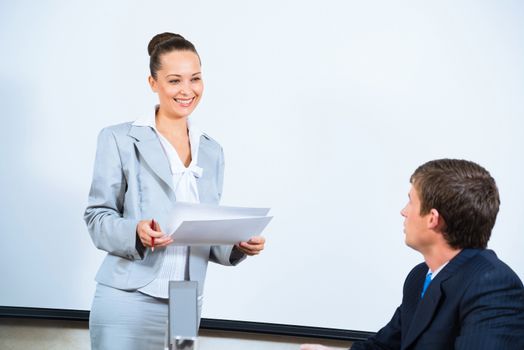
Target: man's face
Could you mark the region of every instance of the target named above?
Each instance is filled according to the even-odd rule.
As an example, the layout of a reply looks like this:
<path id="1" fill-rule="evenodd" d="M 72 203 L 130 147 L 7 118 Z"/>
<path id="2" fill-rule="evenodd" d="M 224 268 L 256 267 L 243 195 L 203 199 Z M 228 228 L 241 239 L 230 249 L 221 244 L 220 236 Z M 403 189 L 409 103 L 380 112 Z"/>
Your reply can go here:
<path id="1" fill-rule="evenodd" d="M 417 191 L 413 185 L 412 185 L 408 195 L 409 200 L 405 207 L 401 211 L 401 215 L 405 218 L 404 223 L 405 243 L 410 247 L 422 253 L 424 253 L 428 248 L 432 246 L 435 240 L 435 233 L 430 228 L 430 214 L 420 215 L 421 202 Z"/>

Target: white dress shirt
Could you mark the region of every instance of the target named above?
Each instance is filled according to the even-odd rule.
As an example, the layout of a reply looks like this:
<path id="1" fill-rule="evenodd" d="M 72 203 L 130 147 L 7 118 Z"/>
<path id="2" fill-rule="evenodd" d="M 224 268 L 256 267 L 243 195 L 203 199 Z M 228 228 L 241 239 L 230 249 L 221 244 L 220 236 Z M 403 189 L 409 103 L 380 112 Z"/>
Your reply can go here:
<path id="1" fill-rule="evenodd" d="M 427 274 L 432 273 L 431 280 L 433 280 L 436 276 L 449 262 L 448 260 L 447 262 L 442 265 L 437 269 L 433 273 L 429 268 Z"/>
<path id="2" fill-rule="evenodd" d="M 169 163 L 172 175 L 173 187 L 175 190 L 175 197 L 177 201 L 199 203 L 199 197 L 196 179 L 202 175 L 203 169 L 197 166 L 199 144 L 202 133 L 193 125 L 188 121 L 189 136 L 191 152 L 191 162 L 189 166 L 185 167 L 174 147 L 170 143 L 156 128 L 155 115 L 153 115 L 148 118 L 135 121 L 132 125 L 145 126 L 151 127 L 156 132 Z M 182 281 L 188 278 L 188 246 L 180 246 L 170 245 L 166 247 L 166 254 L 157 276 L 150 283 L 139 289 L 139 291 L 152 296 L 162 298 L 168 298 L 168 286 L 170 280 Z"/>

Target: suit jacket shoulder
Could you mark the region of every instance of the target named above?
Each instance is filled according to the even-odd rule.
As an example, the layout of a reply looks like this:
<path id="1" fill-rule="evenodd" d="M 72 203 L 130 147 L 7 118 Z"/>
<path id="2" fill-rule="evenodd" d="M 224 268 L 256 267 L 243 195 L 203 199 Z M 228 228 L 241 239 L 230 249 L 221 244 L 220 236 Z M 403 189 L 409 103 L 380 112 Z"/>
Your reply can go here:
<path id="1" fill-rule="evenodd" d="M 419 275 L 413 270 L 411 289 L 415 288 L 415 292 L 409 292 L 409 287 L 405 291 L 402 308 L 402 322 L 409 322 L 402 325 L 403 349 L 520 349 L 524 348 L 522 333 L 524 329 L 524 289 L 518 276 L 490 250 L 480 249 L 464 249 L 434 278 L 422 299 L 418 293 L 423 283 L 424 275 Z"/>
<path id="2" fill-rule="evenodd" d="M 214 139 L 207 134 L 203 132 L 200 138 L 200 150 L 206 150 L 219 155 L 222 159 L 223 157 L 223 151 L 222 147 L 219 143 L 219 142 Z"/>
<path id="3" fill-rule="evenodd" d="M 396 311 L 391 321 L 373 337 L 364 343 L 355 343 L 355 349 L 384 349 L 423 350 L 472 349 L 480 350 L 497 349 L 524 349 L 524 289 L 521 281 L 512 269 L 498 258 L 492 250 L 465 249 L 449 262 L 430 284 L 423 298 L 420 295 L 428 267 L 424 262 L 412 268 L 405 281 L 402 303 Z"/>
<path id="4" fill-rule="evenodd" d="M 109 126 L 102 128 L 99 134 L 102 135 L 108 133 L 106 134 L 111 134 L 115 137 L 126 136 L 128 135 L 131 128 L 133 122 L 123 122 L 125 123 L 121 123 Z"/>

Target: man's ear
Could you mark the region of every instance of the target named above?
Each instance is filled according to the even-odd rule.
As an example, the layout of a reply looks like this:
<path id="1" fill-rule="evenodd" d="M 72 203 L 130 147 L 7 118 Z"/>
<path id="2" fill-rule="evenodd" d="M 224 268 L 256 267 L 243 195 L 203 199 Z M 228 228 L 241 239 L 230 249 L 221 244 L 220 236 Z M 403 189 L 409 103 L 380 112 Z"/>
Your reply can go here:
<path id="1" fill-rule="evenodd" d="M 148 81 L 151 88 L 153 92 L 157 93 L 158 91 L 157 83 L 156 79 L 154 79 L 151 75 L 148 77 Z"/>
<path id="2" fill-rule="evenodd" d="M 437 231 L 439 231 L 442 226 L 443 220 L 439 213 L 436 209 L 431 209 L 428 215 L 428 228 Z"/>

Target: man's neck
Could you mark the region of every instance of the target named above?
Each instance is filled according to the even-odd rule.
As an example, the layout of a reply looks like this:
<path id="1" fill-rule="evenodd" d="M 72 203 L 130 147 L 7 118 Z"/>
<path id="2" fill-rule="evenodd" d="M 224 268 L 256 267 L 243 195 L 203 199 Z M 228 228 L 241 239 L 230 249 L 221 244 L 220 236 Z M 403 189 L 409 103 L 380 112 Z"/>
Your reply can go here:
<path id="1" fill-rule="evenodd" d="M 455 257 L 459 252 L 460 254 L 461 249 L 452 248 L 446 245 L 444 246 L 434 247 L 423 254 L 426 263 L 431 271 L 436 271 L 440 267 Z"/>

